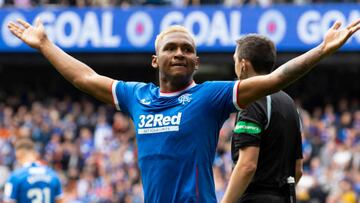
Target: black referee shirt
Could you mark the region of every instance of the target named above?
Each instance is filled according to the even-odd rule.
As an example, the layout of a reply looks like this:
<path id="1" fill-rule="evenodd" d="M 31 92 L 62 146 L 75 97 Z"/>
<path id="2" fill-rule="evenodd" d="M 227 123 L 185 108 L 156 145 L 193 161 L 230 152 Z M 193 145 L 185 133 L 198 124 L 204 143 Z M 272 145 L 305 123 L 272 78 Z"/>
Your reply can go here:
<path id="1" fill-rule="evenodd" d="M 281 91 L 263 98 L 249 105 L 243 110 L 238 113 L 231 145 L 232 149 L 232 158 L 235 164 L 239 154 L 239 149 L 248 146 L 259 146 L 260 148 L 257 169 L 253 179 L 247 190 L 253 190 L 257 188 L 278 188 L 284 185 L 287 177 L 290 176 L 295 177 L 295 161 L 302 158 L 301 134 L 300 130 L 301 126 L 298 113 L 293 100 L 285 92 Z"/>

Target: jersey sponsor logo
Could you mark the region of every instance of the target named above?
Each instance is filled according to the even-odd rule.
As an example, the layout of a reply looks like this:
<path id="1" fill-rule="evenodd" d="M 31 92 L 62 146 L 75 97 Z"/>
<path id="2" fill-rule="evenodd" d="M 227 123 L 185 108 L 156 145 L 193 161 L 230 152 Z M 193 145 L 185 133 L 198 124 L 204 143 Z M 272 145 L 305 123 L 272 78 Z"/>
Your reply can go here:
<path id="1" fill-rule="evenodd" d="M 179 97 L 178 100 L 180 104 L 184 105 L 190 102 L 191 102 L 192 98 L 191 99 L 191 94 L 187 94 L 189 93 L 185 94 Z"/>
<path id="2" fill-rule="evenodd" d="M 253 134 L 257 134 L 261 132 L 262 130 L 260 126 L 255 123 L 242 121 L 238 121 L 240 122 L 237 122 L 235 127 L 234 129 L 234 133 L 242 133 Z"/>
<path id="3" fill-rule="evenodd" d="M 138 130 L 138 134 L 147 134 L 165 132 L 175 131 L 179 131 L 179 126 L 181 122 L 182 113 L 180 112 L 179 111 L 177 115 L 169 116 L 165 116 L 162 114 L 158 114 L 140 115 L 139 118 Z"/>

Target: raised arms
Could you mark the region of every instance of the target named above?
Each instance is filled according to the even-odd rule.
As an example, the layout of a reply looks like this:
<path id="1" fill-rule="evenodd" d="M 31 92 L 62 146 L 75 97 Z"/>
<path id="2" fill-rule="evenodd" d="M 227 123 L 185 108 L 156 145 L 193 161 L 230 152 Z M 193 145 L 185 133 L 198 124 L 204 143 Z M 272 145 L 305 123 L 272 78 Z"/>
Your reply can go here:
<path id="1" fill-rule="evenodd" d="M 281 66 L 270 74 L 266 75 L 252 77 L 244 80 L 240 84 L 238 90 L 238 101 L 240 105 L 246 105 L 264 96 L 280 90 L 284 88 L 311 70 L 320 60 L 336 51 L 356 32 L 360 29 L 360 18 L 343 29 L 339 29 L 342 23 L 337 22 L 327 31 L 321 44 L 307 52 L 291 60 Z"/>
<path id="2" fill-rule="evenodd" d="M 80 61 L 69 55 L 62 50 L 49 40 L 47 36 L 43 25 L 39 18 L 38 20 L 37 18 L 35 26 L 32 26 L 28 23 L 22 20 L 18 20 L 19 25 L 11 21 L 8 25 L 9 30 L 18 38 L 31 47 L 39 50 L 49 61 L 55 68 L 66 79 L 76 87 L 88 94 L 106 103 L 112 104 L 112 94 L 110 89 L 113 79 L 103 76 L 98 74 L 88 66 Z"/>

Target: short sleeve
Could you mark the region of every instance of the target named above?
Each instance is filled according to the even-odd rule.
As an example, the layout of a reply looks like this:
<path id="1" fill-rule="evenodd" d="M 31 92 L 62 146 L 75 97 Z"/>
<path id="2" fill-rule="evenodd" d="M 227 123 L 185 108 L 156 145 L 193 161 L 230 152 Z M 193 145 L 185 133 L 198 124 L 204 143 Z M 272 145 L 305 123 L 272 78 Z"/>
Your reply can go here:
<path id="1" fill-rule="evenodd" d="M 263 101 L 257 101 L 249 105 L 244 109 L 238 112 L 236 122 L 233 131 L 232 143 L 231 144 L 233 157 L 234 161 L 238 159 L 238 152 L 241 148 L 249 146 L 260 146 L 261 140 L 261 136 L 263 135 L 264 127 L 267 123 L 266 108 Z"/>
<path id="2" fill-rule="evenodd" d="M 115 106 L 117 110 L 122 111 L 128 114 L 129 114 L 132 105 L 135 98 L 135 93 L 139 87 L 143 86 L 145 83 L 134 82 L 114 81 L 112 85 L 112 89 L 113 101 Z"/>
<path id="3" fill-rule="evenodd" d="M 63 194 L 62 192 L 62 188 L 60 179 L 56 176 L 55 177 L 55 183 L 54 192 L 53 190 L 55 198 L 57 199 L 61 198 Z"/>
<path id="4" fill-rule="evenodd" d="M 15 176 L 13 175 L 11 175 L 6 183 L 4 187 L 4 200 L 7 201 L 16 201 L 18 196 L 19 184 Z"/>
<path id="5" fill-rule="evenodd" d="M 217 116 L 222 118 L 222 120 L 226 120 L 229 117 L 230 113 L 237 112 L 235 111 L 241 110 L 240 109 L 237 103 L 237 91 L 239 82 L 237 81 L 217 81 L 215 82 L 207 82 L 206 90 L 203 92 L 205 92 L 203 99 L 208 102 L 207 103 L 211 109 Z"/>

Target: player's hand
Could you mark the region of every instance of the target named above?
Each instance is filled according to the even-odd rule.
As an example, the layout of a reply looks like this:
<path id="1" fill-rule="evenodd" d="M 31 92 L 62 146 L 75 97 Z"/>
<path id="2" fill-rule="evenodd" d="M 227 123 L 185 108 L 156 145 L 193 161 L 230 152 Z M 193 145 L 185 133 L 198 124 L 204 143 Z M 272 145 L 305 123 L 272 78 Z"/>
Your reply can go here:
<path id="1" fill-rule="evenodd" d="M 356 32 L 360 29 L 360 19 L 357 19 L 357 20 L 353 22 L 345 28 L 341 29 L 340 30 L 341 24 L 341 23 L 337 21 L 333 25 L 326 33 L 324 37 L 323 45 L 324 47 L 324 51 L 329 54 L 332 53 L 338 49 Z"/>
<path id="2" fill-rule="evenodd" d="M 40 49 L 41 43 L 45 40 L 47 40 L 47 38 L 44 27 L 40 19 L 38 18 L 37 17 L 35 24 L 35 26 L 31 26 L 29 23 L 24 21 L 25 20 L 18 19 L 17 22 L 19 23 L 10 22 L 8 23 L 8 27 L 12 34 L 14 35 L 25 43 L 29 45 L 31 47 L 36 49 Z"/>

